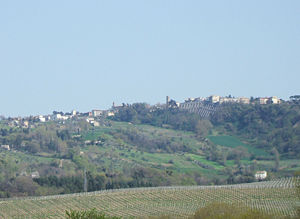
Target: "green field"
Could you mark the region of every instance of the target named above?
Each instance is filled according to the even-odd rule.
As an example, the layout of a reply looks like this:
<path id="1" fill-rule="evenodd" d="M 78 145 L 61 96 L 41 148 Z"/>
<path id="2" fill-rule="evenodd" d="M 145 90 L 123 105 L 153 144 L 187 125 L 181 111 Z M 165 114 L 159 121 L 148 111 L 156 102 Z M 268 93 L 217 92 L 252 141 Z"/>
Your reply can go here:
<path id="1" fill-rule="evenodd" d="M 83 140 L 94 140 L 105 139 L 103 146 L 97 146 L 93 145 L 80 149 L 96 159 L 101 161 L 101 165 L 110 168 L 114 168 L 111 170 L 121 172 L 124 166 L 131 167 L 135 166 L 140 167 L 146 167 L 155 169 L 161 172 L 168 170 L 173 172 L 173 174 L 189 174 L 198 173 L 209 178 L 217 177 L 224 177 L 222 171 L 225 167 L 219 163 L 207 159 L 205 155 L 206 151 L 202 149 L 206 143 L 196 137 L 194 133 L 190 132 L 151 126 L 152 125 L 133 124 L 126 122 L 111 122 L 109 126 L 104 126 L 96 127 L 82 134 Z M 119 132 L 122 131 L 135 130 L 141 135 L 145 136 L 150 139 L 164 138 L 174 143 L 187 145 L 190 151 L 185 153 L 179 152 L 168 153 L 156 151 L 150 153 L 135 145 L 125 140 L 112 135 L 112 132 Z M 241 146 L 247 149 L 249 153 L 259 156 L 269 157 L 271 155 L 262 149 L 258 149 L 240 140 L 235 136 L 208 136 L 208 139 L 215 144 L 222 147 L 233 148 Z M 273 161 L 257 161 L 259 168 L 268 169 L 273 166 Z M 292 166 L 297 166 L 295 170 L 300 169 L 296 161 L 289 165 L 283 165 L 283 168 L 291 170 Z M 234 160 L 227 160 L 226 166 L 231 167 L 235 165 Z M 248 165 L 250 164 L 248 159 L 242 159 L 241 163 Z M 179 179 L 176 184 L 184 185 L 191 182 L 180 182 Z"/>
<path id="2" fill-rule="evenodd" d="M 146 136 L 150 139 L 155 139 L 159 137 L 162 137 L 178 144 L 186 144 L 188 148 L 196 152 L 201 147 L 203 143 L 195 138 L 193 134 L 189 132 L 160 128 L 148 125 L 135 125 L 123 122 L 112 122 L 112 126 L 108 127 L 98 127 L 85 133 L 82 137 L 86 140 L 96 140 L 104 137 L 107 143 L 102 146 L 90 146 L 84 150 L 87 152 L 93 152 L 95 156 L 101 157 L 105 165 L 111 166 L 112 162 L 111 157 L 114 157 L 113 165 L 116 170 L 121 171 L 121 167 L 124 165 L 137 165 L 139 166 L 155 168 L 160 170 L 165 169 L 171 170 L 175 173 L 183 173 L 202 172 L 203 174 L 212 176 L 217 175 L 219 170 L 223 169 L 225 167 L 215 162 L 206 160 L 204 156 L 194 153 L 176 153 L 150 152 L 143 151 L 137 147 L 121 139 L 117 139 L 109 133 L 113 131 L 133 129 Z M 212 168 L 209 172 L 195 163 L 196 160 Z M 109 154 L 109 156 L 104 156 L 104 154 Z"/>
<path id="3" fill-rule="evenodd" d="M 262 149 L 256 148 L 239 140 L 239 139 L 233 136 L 229 136 L 224 135 L 220 136 L 208 136 L 208 137 L 214 144 L 224 146 L 233 148 L 241 146 L 247 149 L 248 151 L 249 152 L 254 154 L 258 156 L 271 156 L 267 152 Z"/>
<path id="4" fill-rule="evenodd" d="M 233 203 L 239 205 L 244 205 L 271 213 L 284 216 L 295 215 L 295 207 L 300 204 L 295 192 L 295 178 L 287 178 L 273 181 L 244 184 L 221 186 L 194 186 L 168 187 L 125 189 L 63 195 L 38 197 L 4 200 L 0 200 L 0 218 L 64 218 L 65 210 L 81 210 L 94 208 L 107 214 L 125 217 L 143 217 L 159 215 L 169 215 L 181 218 L 185 218 L 192 214 L 201 207 L 213 202 L 220 202 Z"/>
<path id="5" fill-rule="evenodd" d="M 222 171 L 226 167 L 219 163 L 209 160 L 203 155 L 207 152 L 201 150 L 204 144 L 201 140 L 197 139 L 193 133 L 184 131 L 156 127 L 148 125 L 136 125 L 125 122 L 111 122 L 112 126 L 98 127 L 85 133 L 82 137 L 86 140 L 96 140 L 102 137 L 106 138 L 109 143 L 100 147 L 90 147 L 85 151 L 92 151 L 97 155 L 102 157 L 104 164 L 109 166 L 112 162 L 110 158 L 102 155 L 109 153 L 114 159 L 113 163 L 117 171 L 121 171 L 121 167 L 124 165 L 133 165 L 133 164 L 145 167 L 149 167 L 159 169 L 166 169 L 171 170 L 175 173 L 187 173 L 200 172 L 201 174 L 209 177 L 220 176 Z M 182 153 L 176 153 L 150 152 L 142 151 L 137 147 L 121 139 L 117 139 L 111 135 L 111 131 L 128 130 L 133 130 L 137 130 L 141 134 L 146 136 L 151 139 L 162 137 L 178 144 L 185 144 L 194 152 Z M 208 139 L 216 145 L 223 147 L 233 148 L 241 146 L 247 149 L 249 153 L 258 156 L 270 157 L 270 154 L 263 150 L 254 147 L 244 142 L 233 136 L 222 136 L 208 136 Z M 264 162 L 258 162 L 261 168 L 269 168 L 273 166 L 272 161 L 268 161 Z M 234 160 L 227 160 L 226 165 L 229 166 L 234 166 Z M 247 159 L 240 161 L 247 165 L 251 162 Z M 290 165 L 284 165 L 285 168 L 291 168 Z M 197 162 L 203 164 L 202 166 L 197 164 Z M 206 165 L 207 169 L 202 167 Z"/>

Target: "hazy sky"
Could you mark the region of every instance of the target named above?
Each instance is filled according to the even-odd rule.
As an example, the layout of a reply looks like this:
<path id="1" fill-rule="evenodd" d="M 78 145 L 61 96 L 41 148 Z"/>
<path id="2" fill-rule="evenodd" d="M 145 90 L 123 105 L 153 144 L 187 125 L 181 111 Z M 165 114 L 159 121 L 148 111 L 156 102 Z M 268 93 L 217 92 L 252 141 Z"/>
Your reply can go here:
<path id="1" fill-rule="evenodd" d="M 300 93 L 300 0 L 280 0 L 219 1 L 181 0 L 137 0 L 77 1 L 73 0 L 29 1 L 0 1 L 0 114 L 7 116 L 46 114 L 56 110 L 69 111 L 73 109 L 84 111 L 109 108 L 113 102 L 120 103 L 147 102 L 153 104 L 165 101 L 165 95 L 182 102 L 187 97 L 208 96 L 212 94 L 242 96 L 278 96 L 285 99 L 292 95 Z"/>

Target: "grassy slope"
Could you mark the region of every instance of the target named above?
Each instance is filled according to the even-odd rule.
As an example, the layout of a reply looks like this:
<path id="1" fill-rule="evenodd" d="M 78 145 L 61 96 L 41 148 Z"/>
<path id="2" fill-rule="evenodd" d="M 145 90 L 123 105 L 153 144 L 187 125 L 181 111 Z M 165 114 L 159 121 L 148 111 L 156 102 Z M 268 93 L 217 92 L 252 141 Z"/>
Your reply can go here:
<path id="1" fill-rule="evenodd" d="M 248 151 L 249 152 L 258 156 L 269 156 L 271 155 L 262 149 L 259 149 L 252 146 L 241 141 L 237 138 L 233 136 L 229 136 L 223 135 L 221 136 L 208 136 L 209 139 L 215 144 L 223 146 L 235 148 L 236 147 L 241 146 L 247 149 Z"/>
<path id="2" fill-rule="evenodd" d="M 105 152 L 109 152 L 117 158 L 113 162 L 115 165 L 121 167 L 122 165 L 117 165 L 120 161 L 131 164 L 135 164 L 146 167 L 151 167 L 159 169 L 169 169 L 177 173 L 187 173 L 198 172 L 209 177 L 214 177 L 221 174 L 221 172 L 225 167 L 215 162 L 207 160 L 204 156 L 197 153 L 155 153 L 141 152 L 138 148 L 119 139 L 116 141 L 112 136 L 107 134 L 112 130 L 132 128 L 137 129 L 143 133 L 148 135 L 153 138 L 163 136 L 172 140 L 172 141 L 184 143 L 186 144 L 195 151 L 202 147 L 202 142 L 197 139 L 193 133 L 183 131 L 161 128 L 148 125 L 135 125 L 125 122 L 113 122 L 111 127 L 100 127 L 88 132 L 84 136 L 84 140 L 96 140 L 99 136 L 104 135 L 116 144 L 113 151 L 111 149 L 111 144 L 103 147 L 92 146 L 95 153 L 103 154 Z M 234 148 L 240 146 L 244 147 L 252 154 L 263 157 L 269 158 L 272 156 L 262 149 L 258 149 L 248 144 L 233 136 L 228 136 L 221 135 L 217 136 L 208 136 L 209 140 L 217 145 Z M 284 160 L 280 162 L 282 168 L 290 171 L 299 169 L 299 163 L 295 160 Z M 270 168 L 274 166 L 274 162 L 271 160 L 261 160 L 256 162 L 260 168 Z M 211 169 L 205 169 L 196 164 L 194 161 L 198 161 L 211 167 Z M 104 157 L 103 159 L 105 164 L 112 164 L 111 160 Z M 230 166 L 234 165 L 233 160 L 228 160 L 226 164 Z M 243 163 L 249 163 L 249 160 L 242 160 Z M 118 147 L 118 144 L 123 144 L 125 147 Z"/>
<path id="3" fill-rule="evenodd" d="M 238 137 L 232 136 L 222 135 L 218 136 L 210 135 L 212 136 L 208 136 L 208 137 L 214 144 L 233 148 L 240 146 L 244 147 L 252 154 L 262 157 L 267 158 L 266 160 L 262 160 L 256 161 L 259 166 L 267 168 L 272 167 L 274 166 L 274 162 L 272 159 L 273 156 L 269 153 L 262 149 L 256 148 L 247 143 L 244 142 L 237 138 Z M 291 172 L 296 171 L 300 169 L 299 160 L 293 159 L 283 159 L 285 160 L 280 160 L 280 169 L 285 171 L 287 172 Z"/>
<path id="4" fill-rule="evenodd" d="M 162 136 L 172 140 L 173 141 L 182 142 L 188 145 L 191 149 L 197 150 L 201 147 L 202 143 L 195 138 L 193 133 L 175 130 L 160 128 L 147 125 L 135 125 L 122 122 L 113 122 L 112 127 L 100 127 L 88 132 L 83 136 L 85 140 L 97 140 L 98 136 L 103 136 L 103 134 L 112 141 L 109 145 L 99 146 L 91 146 L 85 150 L 88 151 L 92 151 L 100 157 L 102 157 L 103 161 L 106 165 L 110 165 L 113 162 L 116 169 L 122 166 L 120 163 L 128 162 L 129 165 L 133 163 L 145 167 L 149 167 L 156 168 L 160 170 L 168 169 L 173 171 L 175 173 L 188 173 L 197 172 L 209 176 L 215 176 L 225 167 L 218 164 L 218 163 L 206 160 L 203 156 L 197 154 L 183 153 L 155 153 L 141 152 L 133 145 L 126 143 L 119 139 L 115 140 L 112 136 L 108 135 L 109 131 L 121 128 L 123 129 L 130 128 L 136 128 L 144 134 L 146 134 L 152 138 L 160 137 Z M 209 171 L 201 167 L 192 161 L 197 160 L 213 168 Z M 125 146 L 120 148 L 117 144 L 121 143 Z M 100 156 L 109 152 L 110 156 Z M 110 149 L 115 142 L 116 144 L 113 150 Z M 111 157 L 115 157 L 116 159 L 112 161 Z M 187 158 L 193 158 L 191 160 Z"/>
<path id="5" fill-rule="evenodd" d="M 227 177 L 221 172 L 225 167 L 215 162 L 207 160 L 200 148 L 203 146 L 203 142 L 196 138 L 193 133 L 156 127 L 147 125 L 135 125 L 124 122 L 111 122 L 112 126 L 100 126 L 83 134 L 83 140 L 97 140 L 100 136 L 106 139 L 105 143 L 101 146 L 92 145 L 83 147 L 80 150 L 84 152 L 84 157 L 89 160 L 90 166 L 95 171 L 100 171 L 101 168 L 105 168 L 113 172 L 121 172 L 124 167 L 141 167 L 152 168 L 164 174 L 168 171 L 172 171 L 172 177 L 180 179 L 168 183 L 175 185 L 188 185 L 192 183 L 181 178 L 178 174 L 190 174 L 197 173 L 209 178 L 220 177 Z M 158 152 L 152 153 L 140 151 L 138 147 L 125 142 L 109 134 L 112 130 L 127 129 L 133 128 L 146 135 L 150 138 L 164 137 L 172 141 L 186 144 L 189 148 L 198 153 L 164 153 Z M 19 172 L 32 165 L 36 166 L 43 163 L 48 164 L 54 161 L 58 162 L 59 158 L 51 157 L 39 156 L 21 152 L 14 152 L 0 151 L 1 154 L 7 156 L 12 160 L 18 160 L 17 168 Z M 247 148 L 249 152 L 261 155 L 267 152 L 256 149 L 232 136 L 209 136 L 209 139 L 216 144 L 227 147 L 233 147 L 242 146 Z M 293 171 L 300 169 L 298 160 L 285 160 L 281 162 L 281 167 L 286 170 Z M 263 160 L 256 162 L 260 168 L 269 168 L 274 165 L 273 161 Z M 75 164 L 69 161 L 68 166 L 64 165 L 63 169 L 71 174 L 75 171 Z M 228 159 L 227 166 L 233 166 L 234 162 Z M 197 164 L 197 162 L 208 166 L 209 168 L 204 168 Z M 245 160 L 244 163 L 250 162 Z"/>

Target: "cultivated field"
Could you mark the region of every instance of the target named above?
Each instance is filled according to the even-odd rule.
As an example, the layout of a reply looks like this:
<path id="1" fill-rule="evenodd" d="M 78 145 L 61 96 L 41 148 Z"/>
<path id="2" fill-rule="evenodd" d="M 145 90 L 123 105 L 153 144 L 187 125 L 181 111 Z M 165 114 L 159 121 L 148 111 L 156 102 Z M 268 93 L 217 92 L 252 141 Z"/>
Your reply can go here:
<path id="1" fill-rule="evenodd" d="M 108 214 L 126 217 L 140 217 L 166 214 L 181 217 L 186 217 L 192 214 L 199 208 L 204 206 L 209 203 L 219 201 L 244 205 L 263 210 L 272 213 L 283 215 L 294 215 L 296 206 L 300 204 L 295 191 L 295 178 L 286 178 L 278 180 L 246 184 L 219 186 L 193 186 L 171 187 L 144 188 L 132 189 L 124 189 L 104 191 L 65 195 L 38 197 L 18 199 L 8 199 L 0 201 L 0 218 L 64 218 L 65 214 L 65 210 L 74 209 L 78 210 L 95 208 Z"/>

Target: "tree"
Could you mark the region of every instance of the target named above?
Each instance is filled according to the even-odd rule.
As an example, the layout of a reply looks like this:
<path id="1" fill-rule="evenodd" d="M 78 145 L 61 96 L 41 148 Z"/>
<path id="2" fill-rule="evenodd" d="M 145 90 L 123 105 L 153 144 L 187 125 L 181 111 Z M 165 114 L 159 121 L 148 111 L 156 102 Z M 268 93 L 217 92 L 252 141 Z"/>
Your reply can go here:
<path id="1" fill-rule="evenodd" d="M 295 96 L 290 96 L 290 100 L 295 103 L 299 103 L 300 101 L 300 95 L 293 95 Z"/>
<path id="2" fill-rule="evenodd" d="M 195 130 L 196 134 L 200 137 L 206 137 L 210 132 L 212 128 L 212 125 L 210 121 L 208 120 L 199 120 L 196 125 Z"/>
<path id="3" fill-rule="evenodd" d="M 35 193 L 35 192 L 38 187 L 38 184 L 31 179 L 31 177 L 24 176 L 20 176 L 16 178 L 15 181 L 16 186 L 19 192 L 21 192 L 31 196 L 36 194 Z"/>
<path id="4" fill-rule="evenodd" d="M 274 156 L 274 162 L 275 162 L 274 166 L 274 170 L 277 172 L 279 169 L 280 156 L 278 150 L 274 147 L 272 150 L 272 152 Z"/>
<path id="5" fill-rule="evenodd" d="M 34 153 L 36 153 L 40 151 L 41 150 L 40 145 L 38 142 L 34 141 L 33 141 L 31 142 L 30 142 L 26 148 L 29 152 Z"/>
<path id="6" fill-rule="evenodd" d="M 106 214 L 102 212 L 98 212 L 94 207 L 94 209 L 88 210 L 79 211 L 75 210 L 69 210 L 71 211 L 66 210 L 66 219 L 121 219 L 120 217 L 104 215 Z"/>
<path id="7" fill-rule="evenodd" d="M 249 157 L 249 154 L 247 148 L 246 148 L 242 146 L 237 146 L 239 147 L 234 148 L 229 155 L 229 158 L 228 159 L 240 160 L 240 159 Z"/>

